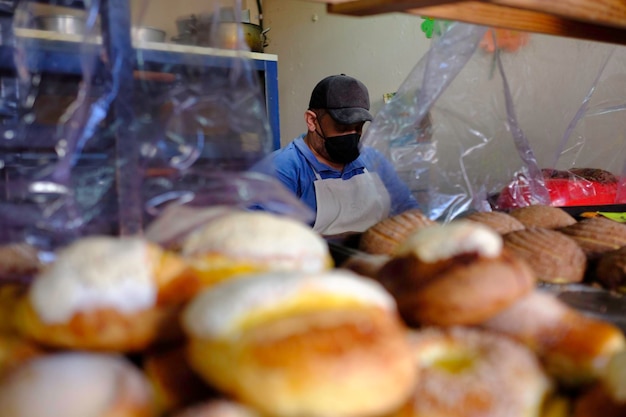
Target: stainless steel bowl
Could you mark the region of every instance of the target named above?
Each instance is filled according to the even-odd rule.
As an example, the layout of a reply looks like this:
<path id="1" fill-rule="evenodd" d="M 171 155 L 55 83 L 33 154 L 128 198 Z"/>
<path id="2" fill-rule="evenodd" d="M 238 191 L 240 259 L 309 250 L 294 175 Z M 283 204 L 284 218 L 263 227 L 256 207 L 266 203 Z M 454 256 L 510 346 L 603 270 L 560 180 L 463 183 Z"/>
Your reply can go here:
<path id="1" fill-rule="evenodd" d="M 86 24 L 86 20 L 84 17 L 75 15 L 65 15 L 54 14 L 50 15 L 35 16 L 34 21 L 36 28 L 43 30 L 53 31 L 66 34 L 71 34 L 80 35 L 85 34 Z M 95 29 L 99 31 L 99 27 Z"/>
<path id="2" fill-rule="evenodd" d="M 156 28 L 147 26 L 140 26 L 131 28 L 133 40 L 137 42 L 164 42 L 166 39 L 166 31 Z"/>

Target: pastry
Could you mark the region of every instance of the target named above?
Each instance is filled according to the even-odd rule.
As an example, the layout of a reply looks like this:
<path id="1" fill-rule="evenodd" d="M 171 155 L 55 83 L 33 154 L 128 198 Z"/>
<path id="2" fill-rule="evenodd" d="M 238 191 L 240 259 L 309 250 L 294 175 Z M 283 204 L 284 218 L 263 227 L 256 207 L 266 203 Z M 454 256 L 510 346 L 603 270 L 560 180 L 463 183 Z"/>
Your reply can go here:
<path id="1" fill-rule="evenodd" d="M 189 268 L 182 258 L 140 238 L 120 238 L 96 236 L 78 240 L 60 251 L 53 264 L 37 276 L 17 305 L 14 317 L 16 329 L 25 336 L 49 347 L 122 352 L 140 351 L 155 343 L 181 336 L 177 314 L 185 301 L 197 290 L 193 275 L 188 274 Z"/>
<path id="2" fill-rule="evenodd" d="M 503 235 L 509 232 L 521 230 L 525 228 L 524 224 L 514 217 L 507 213 L 500 211 L 491 211 L 487 212 L 474 212 L 464 217 L 464 219 L 478 222 L 492 228 L 494 230 L 499 234 Z"/>
<path id="3" fill-rule="evenodd" d="M 361 236 L 358 249 L 366 253 L 381 255 L 391 255 L 397 246 L 405 240 L 408 235 L 419 228 L 435 224 L 435 221 L 431 220 L 418 208 L 413 210 L 409 210 L 394 216 L 382 220 L 365 230 Z"/>
<path id="4" fill-rule="evenodd" d="M 613 324 L 586 316 L 562 302 L 553 295 L 539 290 L 535 290 L 492 318 L 480 325 L 484 328 L 505 334 L 529 346 L 542 360 L 548 372 L 562 384 L 571 387 L 578 387 L 599 380 L 612 356 L 626 346 L 624 335 L 620 329 Z"/>
<path id="5" fill-rule="evenodd" d="M 576 241 L 566 235 L 555 230 L 536 227 L 530 227 L 523 230 L 511 232 L 503 236 L 505 247 L 527 263 L 534 272 L 539 281 L 557 284 L 581 282 L 584 278 L 587 266 L 587 257 Z"/>
<path id="6" fill-rule="evenodd" d="M 206 289 L 189 304 L 183 315 L 183 325 L 189 339 L 188 357 L 191 367 L 210 384 L 245 404 L 271 416 L 377 416 L 394 411 L 407 401 L 414 385 L 416 372 L 404 325 L 399 318 L 392 297 L 376 282 L 348 271 L 334 270 L 320 273 L 275 272 L 258 275 L 253 279 L 230 280 Z"/>
<path id="7" fill-rule="evenodd" d="M 181 254 L 188 259 L 205 287 L 230 278 L 268 271 L 293 271 L 316 272 L 331 268 L 333 261 L 326 241 L 310 227 L 293 219 L 259 211 L 252 212 L 240 211 L 233 211 L 222 215 L 215 221 L 209 222 L 186 237 L 182 244 Z"/>
<path id="8" fill-rule="evenodd" d="M 439 416 L 472 417 L 539 416 L 545 400 L 555 387 L 552 380 L 547 376 L 535 354 L 526 347 L 504 336 L 472 328 L 452 327 L 446 329 L 438 328 L 424 328 L 411 333 L 411 344 L 416 359 L 418 371 L 418 381 L 406 417 Z"/>
<path id="9" fill-rule="evenodd" d="M 604 217 L 584 218 L 576 223 L 559 229 L 559 231 L 569 236 L 577 242 L 586 254 L 588 260 L 595 261 L 600 258 L 603 254 L 620 248 L 626 245 L 626 224 L 617 222 Z"/>
<path id="10" fill-rule="evenodd" d="M 410 326 L 437 325 L 445 326 L 477 324 L 504 309 L 533 288 L 536 280 L 532 271 L 524 262 L 503 249 L 502 237 L 489 227 L 469 220 L 457 220 L 444 225 L 437 225 L 415 231 L 396 251 L 396 255 L 380 269 L 377 278 L 395 298 L 403 318 Z"/>
<path id="11" fill-rule="evenodd" d="M 509 212 L 509 214 L 521 222 L 526 227 L 540 227 L 550 229 L 556 229 L 575 224 L 577 222 L 575 218 L 563 209 L 558 207 L 545 205 L 529 205 L 531 206 L 519 207 L 514 209 Z"/>
<path id="12" fill-rule="evenodd" d="M 38 357 L 23 364 L 0 381 L 0 407 L 3 417 L 49 417 L 53 416 L 74 417 L 156 417 L 150 387 L 143 374 L 134 366 L 119 356 L 78 352 L 65 352 Z"/>

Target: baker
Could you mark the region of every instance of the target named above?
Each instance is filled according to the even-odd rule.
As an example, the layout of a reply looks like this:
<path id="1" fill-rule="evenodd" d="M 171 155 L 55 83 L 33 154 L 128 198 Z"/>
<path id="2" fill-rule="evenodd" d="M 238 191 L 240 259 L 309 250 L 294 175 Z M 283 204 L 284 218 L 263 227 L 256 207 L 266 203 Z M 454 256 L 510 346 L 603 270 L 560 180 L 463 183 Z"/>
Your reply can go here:
<path id="1" fill-rule="evenodd" d="M 372 120 L 368 90 L 362 82 L 348 75 L 342 74 L 329 76 L 321 80 L 313 89 L 308 108 L 304 114 L 307 131 L 282 148 L 273 152 L 255 168 L 275 176 L 317 214 L 312 228 L 324 236 L 338 236 L 362 232 L 380 220 L 418 206 L 408 187 L 398 176 L 392 164 L 375 148 L 359 145 L 365 123 Z"/>

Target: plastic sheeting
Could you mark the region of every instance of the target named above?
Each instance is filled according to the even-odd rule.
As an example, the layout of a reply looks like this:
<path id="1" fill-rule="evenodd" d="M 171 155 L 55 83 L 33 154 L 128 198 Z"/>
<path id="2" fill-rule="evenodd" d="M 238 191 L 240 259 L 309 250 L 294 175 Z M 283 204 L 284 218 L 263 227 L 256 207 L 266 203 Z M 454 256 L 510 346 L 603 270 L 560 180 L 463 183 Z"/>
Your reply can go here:
<path id="1" fill-rule="evenodd" d="M 249 167 L 273 150 L 272 135 L 265 107 L 265 100 L 258 69 L 254 67 L 243 32 L 239 31 L 235 49 L 224 52 L 217 27 L 224 11 L 219 1 L 204 1 L 202 11 L 208 31 L 203 38 L 203 47 L 216 48 L 213 53 L 181 53 L 138 44 L 131 36 L 130 26 L 140 26 L 154 1 L 135 2 L 132 19 L 127 0 L 84 1 L 85 9 L 70 7 L 51 12 L 79 16 L 82 23 L 77 32 L 61 34 L 41 31 L 36 18 L 44 5 L 21 0 L 11 16 L 4 18 L 2 48 L 4 54 L 10 51 L 11 69 L 3 73 L 3 84 L 14 87 L 4 100 L 13 104 L 1 120 L 2 184 L 0 199 L 0 243 L 26 242 L 43 249 L 52 249 L 78 237 L 91 234 L 138 234 L 169 205 L 253 207 L 260 205 L 279 213 L 308 221 L 313 214 L 273 178 L 246 172 Z M 76 2 L 51 1 L 49 5 L 66 6 Z M 238 0 L 232 10 L 238 15 L 242 5 Z"/>
<path id="2" fill-rule="evenodd" d="M 499 50 L 491 52 L 479 47 L 488 28 L 468 24 L 440 22 L 443 26 L 432 42 L 431 48 L 414 68 L 393 97 L 381 110 L 365 133 L 363 143 L 383 151 L 411 188 L 430 218 L 448 221 L 469 211 L 503 210 L 531 204 L 567 205 L 624 203 L 624 176 L 626 157 L 626 47 L 534 34 L 525 46 L 514 52 Z M 580 173 L 579 168 L 596 168 L 614 174 L 610 184 L 598 184 Z M 432 137 L 424 141 L 421 125 L 427 114 L 432 120 Z"/>

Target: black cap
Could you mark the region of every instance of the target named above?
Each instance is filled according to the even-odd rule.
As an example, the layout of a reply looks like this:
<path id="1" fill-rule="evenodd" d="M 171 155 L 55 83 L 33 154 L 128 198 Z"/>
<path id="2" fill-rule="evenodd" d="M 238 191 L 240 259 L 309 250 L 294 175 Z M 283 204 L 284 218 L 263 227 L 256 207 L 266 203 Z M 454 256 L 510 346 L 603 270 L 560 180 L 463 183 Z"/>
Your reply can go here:
<path id="1" fill-rule="evenodd" d="M 339 123 L 344 124 L 351 124 L 373 120 L 372 116 L 368 111 L 370 107 L 369 94 L 367 89 L 363 83 L 356 79 L 344 74 L 327 77 L 320 81 L 315 87 L 312 93 L 309 105 L 309 109 L 326 109 L 333 119 Z"/>

